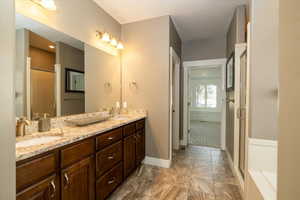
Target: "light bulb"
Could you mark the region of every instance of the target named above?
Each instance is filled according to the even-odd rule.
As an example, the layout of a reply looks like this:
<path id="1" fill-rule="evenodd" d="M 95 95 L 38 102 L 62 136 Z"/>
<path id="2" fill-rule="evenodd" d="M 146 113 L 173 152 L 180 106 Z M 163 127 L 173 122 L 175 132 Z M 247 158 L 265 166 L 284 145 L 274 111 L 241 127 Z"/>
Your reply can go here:
<path id="1" fill-rule="evenodd" d="M 103 34 L 101 39 L 106 42 L 110 42 L 110 35 L 106 32 L 104 33 Z"/>
<path id="2" fill-rule="evenodd" d="M 118 44 L 115 38 L 114 37 L 111 41 L 110 45 L 111 43 L 111 45 L 116 47 Z"/>
<path id="3" fill-rule="evenodd" d="M 122 43 L 120 41 L 117 46 L 117 49 L 124 49 L 124 47 Z"/>

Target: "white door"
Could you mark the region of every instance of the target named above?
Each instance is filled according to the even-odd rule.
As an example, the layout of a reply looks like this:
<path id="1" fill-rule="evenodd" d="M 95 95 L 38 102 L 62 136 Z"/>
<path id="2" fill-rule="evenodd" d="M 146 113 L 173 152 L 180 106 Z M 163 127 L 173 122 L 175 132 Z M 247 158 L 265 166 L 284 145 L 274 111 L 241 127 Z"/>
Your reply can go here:
<path id="1" fill-rule="evenodd" d="M 245 163 L 246 133 L 246 108 L 247 98 L 246 94 L 247 90 L 247 56 L 246 51 L 241 55 L 240 60 L 240 85 L 239 89 L 240 91 L 239 96 L 240 102 L 240 106 L 238 110 L 239 128 L 239 169 L 243 177 L 244 177 L 245 173 Z"/>

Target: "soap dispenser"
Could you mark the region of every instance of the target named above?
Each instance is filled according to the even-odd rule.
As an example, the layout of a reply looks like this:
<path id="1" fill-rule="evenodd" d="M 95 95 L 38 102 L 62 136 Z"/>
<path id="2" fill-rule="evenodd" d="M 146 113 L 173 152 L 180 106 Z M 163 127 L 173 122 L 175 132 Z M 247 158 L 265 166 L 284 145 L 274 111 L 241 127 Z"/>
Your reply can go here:
<path id="1" fill-rule="evenodd" d="M 45 112 L 43 117 L 39 119 L 38 124 L 39 132 L 45 132 L 50 131 L 51 127 L 50 120 L 51 119 L 47 117 L 50 115 L 46 113 Z"/>

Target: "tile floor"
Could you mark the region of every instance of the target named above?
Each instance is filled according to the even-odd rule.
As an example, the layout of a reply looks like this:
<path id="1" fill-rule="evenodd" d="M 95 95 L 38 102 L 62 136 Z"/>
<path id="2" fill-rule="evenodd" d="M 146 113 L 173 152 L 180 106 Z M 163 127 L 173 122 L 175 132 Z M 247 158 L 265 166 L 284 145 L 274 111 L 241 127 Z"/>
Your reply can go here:
<path id="1" fill-rule="evenodd" d="M 221 123 L 219 122 L 206 122 L 195 120 L 191 120 L 190 122 L 191 130 L 190 135 L 190 139 L 189 141 L 191 145 L 218 147 L 222 146 L 221 145 L 221 141 L 220 137 L 221 131 Z"/>
<path id="2" fill-rule="evenodd" d="M 224 152 L 214 148 L 190 146 L 188 149 L 175 152 L 172 165 L 169 169 L 160 168 L 148 165 L 144 165 L 129 177 L 111 196 L 108 200 L 242 200 L 237 182 L 230 169 L 226 155 Z"/>

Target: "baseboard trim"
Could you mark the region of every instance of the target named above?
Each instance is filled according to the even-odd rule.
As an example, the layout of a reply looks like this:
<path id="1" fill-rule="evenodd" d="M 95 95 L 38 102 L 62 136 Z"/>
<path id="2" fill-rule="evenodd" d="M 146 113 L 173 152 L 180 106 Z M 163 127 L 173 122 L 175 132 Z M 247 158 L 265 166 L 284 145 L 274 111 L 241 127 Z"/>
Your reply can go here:
<path id="1" fill-rule="evenodd" d="M 171 164 L 171 160 L 160 159 L 158 158 L 146 156 L 143 162 L 145 164 L 156 166 L 166 168 L 170 168 Z"/>
<path id="2" fill-rule="evenodd" d="M 235 168 L 233 162 L 232 158 L 228 150 L 226 149 L 225 151 L 227 155 L 229 162 L 230 167 L 232 171 L 234 174 L 234 175 L 237 179 L 239 183 L 239 186 L 243 194 L 244 194 L 245 190 L 245 189 L 244 185 L 245 187 L 244 181 L 240 172 L 239 169 Z"/>

